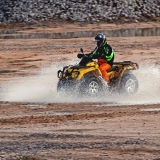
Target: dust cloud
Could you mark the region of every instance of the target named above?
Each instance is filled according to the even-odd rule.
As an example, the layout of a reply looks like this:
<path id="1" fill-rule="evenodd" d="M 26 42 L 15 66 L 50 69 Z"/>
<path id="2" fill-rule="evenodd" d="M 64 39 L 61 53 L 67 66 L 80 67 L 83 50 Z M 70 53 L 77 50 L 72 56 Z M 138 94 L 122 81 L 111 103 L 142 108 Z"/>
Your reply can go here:
<path id="1" fill-rule="evenodd" d="M 139 88 L 137 94 L 129 97 L 114 95 L 113 95 L 109 97 L 105 96 L 100 98 L 94 98 L 88 99 L 88 98 L 68 97 L 59 98 L 57 94 L 57 90 L 56 89 L 58 80 L 57 76 L 57 72 L 58 70 L 63 68 L 63 66 L 71 64 L 76 64 L 75 60 L 71 61 L 66 61 L 64 65 L 64 63 L 52 64 L 51 66 L 47 66 L 43 68 L 35 75 L 24 77 L 19 78 L 21 79 L 13 80 L 5 85 L 1 90 L 1 101 L 20 102 L 34 102 L 51 103 L 82 102 L 112 102 L 109 104 L 122 105 L 149 104 L 155 104 L 160 103 L 159 95 L 160 91 L 160 84 L 159 79 L 160 75 L 159 68 L 152 62 L 146 62 L 143 64 L 138 65 L 140 66 L 138 70 L 134 71 L 133 72 L 137 78 L 139 83 Z"/>

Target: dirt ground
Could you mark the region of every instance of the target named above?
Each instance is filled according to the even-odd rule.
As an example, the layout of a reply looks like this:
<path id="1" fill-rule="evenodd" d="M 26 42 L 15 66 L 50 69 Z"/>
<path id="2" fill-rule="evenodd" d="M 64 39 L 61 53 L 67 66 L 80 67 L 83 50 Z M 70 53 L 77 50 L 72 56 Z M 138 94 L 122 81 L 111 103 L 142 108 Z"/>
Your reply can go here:
<path id="1" fill-rule="evenodd" d="M 29 160 L 78 159 L 89 159 L 96 160 L 109 159 L 120 160 L 124 159 L 139 160 L 160 160 L 160 103 L 133 105 L 112 105 L 107 102 L 81 102 L 77 103 L 73 102 L 61 103 L 15 102 L 3 101 L 3 98 L 0 103 L 0 160 Z M 1 87 L 15 78 L 26 77 L 37 73 L 42 67 L 51 65 L 59 62 L 64 63 L 71 59 L 77 60 L 76 55 L 80 52 L 79 48 L 83 48 L 86 54 L 94 49 L 95 45 L 93 41 L 94 36 L 87 38 L 55 39 L 0 39 L 0 65 L 1 63 L 0 75 Z M 108 37 L 107 41 L 112 46 L 115 51 L 115 61 L 121 61 L 128 60 L 136 62 L 140 64 L 151 62 L 159 68 L 160 62 L 160 36 L 149 36 L 145 37 Z M 23 27 L 16 27 L 17 31 L 28 33 L 51 33 L 99 30 L 138 28 L 149 28 L 160 27 L 160 23 L 154 22 L 148 22 L 144 23 L 138 22 L 139 23 L 119 24 L 90 24 L 86 25 L 57 23 L 48 27 L 31 26 Z M 1 26 L 1 30 L 12 28 L 11 26 Z"/>

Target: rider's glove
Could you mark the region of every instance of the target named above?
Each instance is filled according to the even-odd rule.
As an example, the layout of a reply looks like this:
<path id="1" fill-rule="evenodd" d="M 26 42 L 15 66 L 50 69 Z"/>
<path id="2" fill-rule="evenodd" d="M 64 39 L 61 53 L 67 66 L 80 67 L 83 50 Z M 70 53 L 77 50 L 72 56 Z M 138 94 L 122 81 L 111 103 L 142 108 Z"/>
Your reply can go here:
<path id="1" fill-rule="evenodd" d="M 85 54 L 77 54 L 77 57 L 81 59 L 84 55 Z"/>

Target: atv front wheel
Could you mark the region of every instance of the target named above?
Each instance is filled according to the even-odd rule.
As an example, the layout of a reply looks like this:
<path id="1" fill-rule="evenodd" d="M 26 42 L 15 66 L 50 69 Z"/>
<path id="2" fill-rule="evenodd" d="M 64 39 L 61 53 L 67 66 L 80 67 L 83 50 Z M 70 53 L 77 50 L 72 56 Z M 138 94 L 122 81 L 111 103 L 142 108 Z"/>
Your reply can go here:
<path id="1" fill-rule="evenodd" d="M 61 80 L 57 83 L 57 92 L 59 97 L 63 97 L 71 95 L 72 91 L 71 90 L 72 86 L 71 88 L 71 83 L 69 81 L 65 81 Z"/>
<path id="2" fill-rule="evenodd" d="M 101 79 L 97 77 L 93 76 L 89 76 L 89 77 L 87 76 L 84 80 L 82 84 L 80 86 L 79 90 L 81 95 L 83 96 L 87 96 L 91 97 L 100 96 L 103 92 L 103 83 Z"/>
<path id="3" fill-rule="evenodd" d="M 120 92 L 123 94 L 131 95 L 132 93 L 132 95 L 136 93 L 138 89 L 138 81 L 136 77 L 132 74 L 124 74 L 121 80 L 120 88 Z"/>
<path id="4" fill-rule="evenodd" d="M 65 95 L 66 91 L 65 85 L 64 85 L 63 81 L 58 81 L 57 86 L 57 92 L 59 97 L 63 95 Z"/>

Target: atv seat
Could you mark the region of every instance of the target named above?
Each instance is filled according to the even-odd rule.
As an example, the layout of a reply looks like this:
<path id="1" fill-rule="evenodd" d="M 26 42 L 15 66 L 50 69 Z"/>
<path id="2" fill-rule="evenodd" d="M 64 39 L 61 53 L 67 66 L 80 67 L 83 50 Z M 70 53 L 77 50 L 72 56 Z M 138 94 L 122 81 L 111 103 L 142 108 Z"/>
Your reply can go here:
<path id="1" fill-rule="evenodd" d="M 111 68 L 107 70 L 107 72 L 116 71 L 118 70 L 118 66 L 112 66 Z"/>

